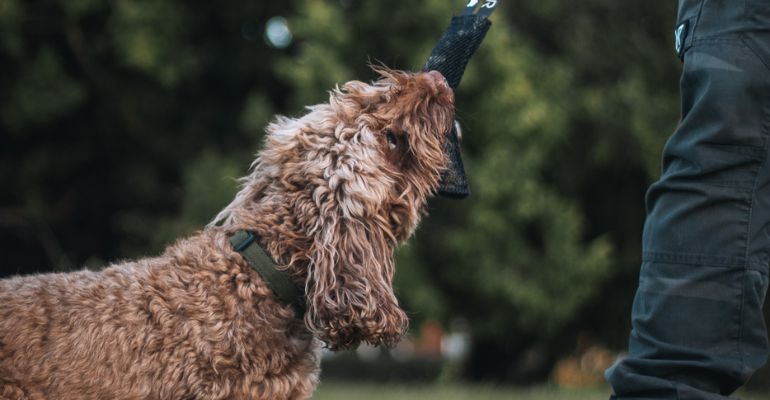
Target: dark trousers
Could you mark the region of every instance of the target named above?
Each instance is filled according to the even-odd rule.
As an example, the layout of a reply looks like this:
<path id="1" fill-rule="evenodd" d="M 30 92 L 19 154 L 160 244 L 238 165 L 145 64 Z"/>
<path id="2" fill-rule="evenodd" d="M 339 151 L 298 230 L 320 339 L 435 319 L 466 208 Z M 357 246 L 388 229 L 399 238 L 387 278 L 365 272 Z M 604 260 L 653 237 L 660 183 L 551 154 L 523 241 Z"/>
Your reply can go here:
<path id="1" fill-rule="evenodd" d="M 762 309 L 768 285 L 768 267 L 770 259 L 770 164 L 769 160 L 770 108 L 770 0 L 680 0 L 677 27 L 682 27 L 679 36 L 684 63 L 681 81 L 682 121 L 664 148 L 661 178 L 650 187 L 647 196 L 647 216 L 643 238 L 643 257 L 638 290 L 634 301 L 628 357 L 606 370 L 606 376 L 613 389 L 612 399 L 724 399 L 747 381 L 754 371 L 765 364 L 768 354 L 768 340 Z"/>

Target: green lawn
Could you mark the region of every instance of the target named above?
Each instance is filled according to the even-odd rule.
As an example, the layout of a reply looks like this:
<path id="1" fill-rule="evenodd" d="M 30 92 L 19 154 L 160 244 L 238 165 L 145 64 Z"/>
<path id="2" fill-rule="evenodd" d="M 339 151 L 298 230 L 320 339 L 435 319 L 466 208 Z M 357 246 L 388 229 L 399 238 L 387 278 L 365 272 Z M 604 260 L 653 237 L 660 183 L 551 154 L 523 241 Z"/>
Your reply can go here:
<path id="1" fill-rule="evenodd" d="M 313 398 L 317 400 L 451 400 L 496 400 L 500 399 L 533 400 L 600 400 L 609 398 L 609 388 L 587 390 L 570 390 L 560 389 L 550 386 L 541 386 L 530 388 L 504 388 L 486 385 L 431 385 L 373 384 L 322 382 Z M 734 398 L 745 400 L 766 400 L 769 396 L 760 394 L 748 395 L 743 394 Z"/>
<path id="2" fill-rule="evenodd" d="M 540 387 L 529 389 L 513 389 L 490 386 L 460 385 L 402 385 L 398 384 L 386 385 L 362 384 L 350 384 L 322 382 L 313 398 L 319 400 L 350 400 L 354 399 L 371 400 L 389 400 L 393 399 L 404 400 L 500 400 L 504 399 L 541 400 L 590 400 L 605 399 L 609 397 L 607 391 L 597 390 L 566 391 L 548 387 Z"/>

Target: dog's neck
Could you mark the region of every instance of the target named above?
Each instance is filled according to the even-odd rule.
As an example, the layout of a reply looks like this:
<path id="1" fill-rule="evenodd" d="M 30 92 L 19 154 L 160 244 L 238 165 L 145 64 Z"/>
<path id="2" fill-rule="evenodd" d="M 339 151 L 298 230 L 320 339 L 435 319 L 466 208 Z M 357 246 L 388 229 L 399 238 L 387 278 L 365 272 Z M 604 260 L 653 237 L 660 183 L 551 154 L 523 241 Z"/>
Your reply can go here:
<path id="1" fill-rule="evenodd" d="M 274 260 L 281 268 L 285 268 L 295 282 L 299 284 L 303 283 L 306 277 L 307 271 L 306 267 L 309 261 L 308 253 L 313 239 L 304 227 L 314 221 L 303 221 L 297 215 L 299 214 L 290 201 L 283 201 L 275 197 L 258 197 L 251 202 L 243 204 L 238 209 L 233 211 L 223 226 L 226 232 L 230 235 L 239 230 L 251 231 L 256 237 L 256 241 Z"/>

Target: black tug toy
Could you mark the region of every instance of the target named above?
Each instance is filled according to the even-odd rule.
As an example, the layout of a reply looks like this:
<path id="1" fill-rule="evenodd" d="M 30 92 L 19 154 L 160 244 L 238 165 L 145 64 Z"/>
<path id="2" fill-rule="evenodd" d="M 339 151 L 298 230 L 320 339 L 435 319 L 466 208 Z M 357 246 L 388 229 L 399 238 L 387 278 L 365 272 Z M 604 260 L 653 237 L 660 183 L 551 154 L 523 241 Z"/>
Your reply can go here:
<path id="1" fill-rule="evenodd" d="M 484 38 L 491 25 L 488 18 L 498 4 L 498 0 L 469 0 L 462 15 L 454 16 L 431 53 L 423 68 L 424 71 L 435 70 L 443 74 L 452 89 L 457 89 L 465 69 L 470 59 Z M 446 197 L 455 198 L 464 198 L 469 195 L 470 191 L 462 160 L 456 123 L 448 134 L 444 150 L 450 161 L 450 166 L 442 173 L 439 190 L 439 194 Z"/>

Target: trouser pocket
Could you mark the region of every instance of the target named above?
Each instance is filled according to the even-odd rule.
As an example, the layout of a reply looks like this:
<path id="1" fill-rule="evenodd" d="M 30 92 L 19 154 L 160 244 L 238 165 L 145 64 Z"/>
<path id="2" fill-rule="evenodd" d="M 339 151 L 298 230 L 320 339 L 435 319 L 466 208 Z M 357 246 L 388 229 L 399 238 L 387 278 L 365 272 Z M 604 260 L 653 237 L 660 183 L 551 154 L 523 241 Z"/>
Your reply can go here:
<path id="1" fill-rule="evenodd" d="M 747 264 L 747 255 L 751 258 L 748 263 L 766 264 L 767 251 L 760 251 L 761 247 L 770 249 L 770 240 L 751 228 L 770 224 L 770 203 L 767 208 L 754 192 L 770 185 L 770 173 L 765 162 L 767 149 L 768 80 L 765 67 L 742 41 L 738 39 L 702 39 L 695 41 L 687 53 L 681 83 L 683 116 L 680 124 L 664 148 L 661 178 L 647 190 L 648 217 L 645 226 L 643 247 L 645 252 L 701 255 L 706 263 L 718 266 Z M 751 249 L 747 248 L 749 241 L 754 244 Z"/>

